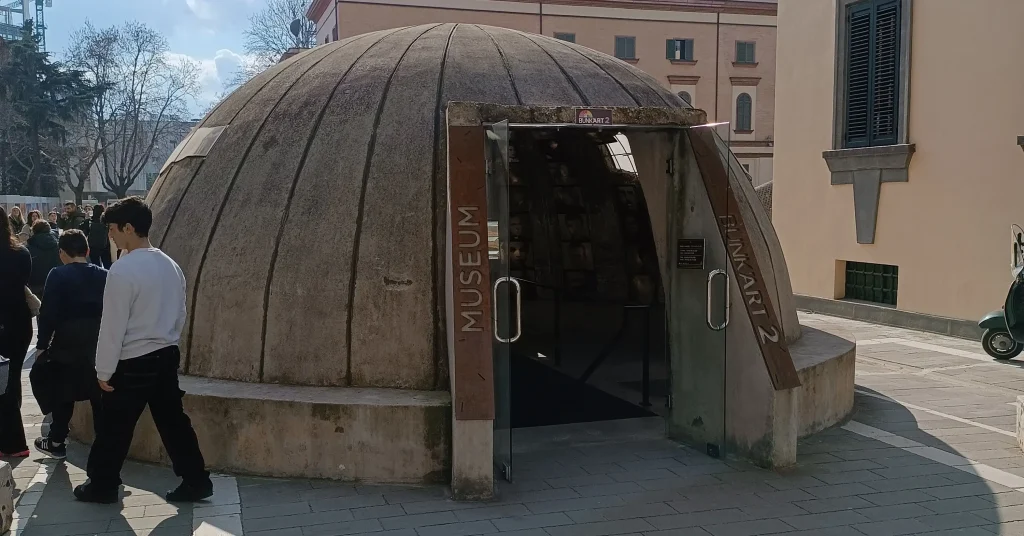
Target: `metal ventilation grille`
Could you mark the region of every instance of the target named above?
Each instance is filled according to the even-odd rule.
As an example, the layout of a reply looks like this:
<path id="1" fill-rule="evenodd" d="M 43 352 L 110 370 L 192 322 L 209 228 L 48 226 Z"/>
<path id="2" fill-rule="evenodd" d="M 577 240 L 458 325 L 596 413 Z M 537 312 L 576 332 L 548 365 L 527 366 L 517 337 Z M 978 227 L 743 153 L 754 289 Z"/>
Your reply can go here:
<path id="1" fill-rule="evenodd" d="M 845 287 L 845 299 L 857 300 L 885 305 L 896 306 L 898 294 L 898 276 L 899 270 L 897 266 L 847 261 L 845 273 L 846 282 Z"/>

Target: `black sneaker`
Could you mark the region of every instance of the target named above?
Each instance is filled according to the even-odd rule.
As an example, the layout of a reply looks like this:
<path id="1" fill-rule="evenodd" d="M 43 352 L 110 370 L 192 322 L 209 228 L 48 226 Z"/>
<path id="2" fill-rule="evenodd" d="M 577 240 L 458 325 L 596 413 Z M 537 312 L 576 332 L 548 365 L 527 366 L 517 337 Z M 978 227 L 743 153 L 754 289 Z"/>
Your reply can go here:
<path id="1" fill-rule="evenodd" d="M 43 437 L 35 439 L 34 444 L 36 449 L 44 454 L 56 459 L 65 459 L 67 455 L 67 450 L 66 443 L 55 443 L 46 437 Z"/>
<path id="2" fill-rule="evenodd" d="M 168 502 L 197 502 L 208 498 L 213 495 L 213 483 L 209 482 L 201 486 L 194 486 L 184 482 L 174 490 L 167 492 L 165 497 Z"/>
<path id="3" fill-rule="evenodd" d="M 86 483 L 78 486 L 74 489 L 74 495 L 77 500 L 83 502 L 105 504 L 112 504 L 118 502 L 118 489 L 106 490 L 102 490 L 90 483 Z"/>

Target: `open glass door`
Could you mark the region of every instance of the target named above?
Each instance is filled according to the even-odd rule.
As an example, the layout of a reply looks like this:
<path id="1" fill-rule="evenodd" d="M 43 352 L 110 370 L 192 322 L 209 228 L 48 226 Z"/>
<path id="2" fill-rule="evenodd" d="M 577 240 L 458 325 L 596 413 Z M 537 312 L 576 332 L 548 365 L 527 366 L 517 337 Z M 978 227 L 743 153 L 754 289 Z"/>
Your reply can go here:
<path id="1" fill-rule="evenodd" d="M 509 136 L 508 121 L 503 121 L 487 127 L 487 183 L 488 245 L 491 280 L 493 315 L 493 359 L 495 406 L 493 445 L 493 457 L 496 475 L 500 474 L 505 480 L 511 480 L 512 462 L 511 391 L 511 346 L 521 335 L 520 307 L 521 291 L 518 281 L 510 276 L 509 221 L 509 163 L 508 152 Z"/>
<path id="2" fill-rule="evenodd" d="M 713 457 L 724 456 L 727 423 L 726 400 L 726 333 L 730 317 L 730 278 L 728 251 L 719 227 L 729 210 L 729 168 L 727 156 L 721 155 L 718 140 L 729 135 L 729 124 L 711 124 L 679 131 L 675 153 L 669 168 L 667 220 L 668 253 L 665 272 L 667 304 L 666 314 L 670 368 L 670 409 L 667 421 L 669 437 L 694 445 Z"/>

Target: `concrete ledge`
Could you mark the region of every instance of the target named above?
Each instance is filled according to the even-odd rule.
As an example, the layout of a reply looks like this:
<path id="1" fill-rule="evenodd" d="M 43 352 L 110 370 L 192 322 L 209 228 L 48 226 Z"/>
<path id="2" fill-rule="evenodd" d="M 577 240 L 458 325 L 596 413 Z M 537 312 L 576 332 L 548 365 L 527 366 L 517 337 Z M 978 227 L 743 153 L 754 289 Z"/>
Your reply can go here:
<path id="1" fill-rule="evenodd" d="M 843 338 L 802 325 L 802 337 L 789 347 L 801 381 L 801 386 L 797 389 L 798 437 L 804 437 L 833 426 L 847 418 L 853 410 L 854 400 L 856 343 Z"/>
<path id="2" fill-rule="evenodd" d="M 1024 396 L 1018 396 L 1016 400 L 1016 436 L 1018 447 L 1024 450 Z"/>
<path id="3" fill-rule="evenodd" d="M 800 310 L 873 323 L 934 333 L 972 340 L 980 341 L 983 330 L 977 326 L 977 322 L 935 316 L 864 303 L 820 298 L 808 296 L 795 295 L 796 309 Z"/>
<path id="4" fill-rule="evenodd" d="M 377 483 L 439 483 L 448 481 L 450 470 L 451 407 L 449 392 L 362 388 L 306 387 L 245 383 L 181 375 L 181 387 L 186 393 L 182 402 L 196 429 L 208 468 L 218 471 L 276 477 L 318 478 Z M 133 459 L 149 462 L 169 463 L 147 408 L 137 427 L 130 454 Z M 92 417 L 88 402 L 77 405 L 72 426 L 72 438 L 92 442 Z"/>
<path id="5" fill-rule="evenodd" d="M 11 465 L 6 462 L 0 461 L 0 534 L 5 534 L 11 529 L 13 522 L 13 516 L 15 511 L 14 498 L 16 485 L 13 476 L 13 471 Z M 38 492 L 41 496 L 42 488 L 40 485 L 39 489 L 22 489 L 20 494 L 24 494 L 29 491 Z"/>

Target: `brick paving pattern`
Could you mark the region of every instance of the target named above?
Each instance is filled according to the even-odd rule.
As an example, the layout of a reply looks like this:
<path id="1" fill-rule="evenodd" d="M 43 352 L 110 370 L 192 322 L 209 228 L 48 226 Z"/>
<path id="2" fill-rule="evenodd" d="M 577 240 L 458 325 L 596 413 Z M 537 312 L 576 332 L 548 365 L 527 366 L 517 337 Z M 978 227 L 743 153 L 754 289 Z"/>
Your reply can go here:
<path id="1" fill-rule="evenodd" d="M 36 455 L 17 464 L 15 474 L 20 496 L 17 534 L 29 536 L 95 534 L 320 536 L 366 534 L 397 536 L 465 536 L 489 534 L 508 536 L 749 536 L 767 534 L 830 536 L 960 535 L 965 536 L 1024 535 L 1024 456 L 1014 440 L 1015 397 L 1024 391 L 1024 362 L 997 362 L 984 355 L 979 343 L 815 315 L 801 315 L 802 323 L 858 339 L 856 410 L 851 422 L 800 442 L 798 466 L 779 474 L 727 459 L 714 459 L 664 439 L 559 448 L 515 455 L 515 483 L 502 485 L 500 500 L 490 503 L 458 503 L 447 499 L 447 489 L 367 486 L 331 482 L 218 477 L 214 501 L 180 509 L 167 504 L 156 494 L 175 484 L 170 469 L 130 463 L 125 472 L 127 495 L 122 504 L 106 507 L 73 503 L 70 489 L 84 478 L 85 447 L 73 446 L 66 463 L 39 462 Z M 23 407 L 34 438 L 42 418 L 28 396 Z"/>

